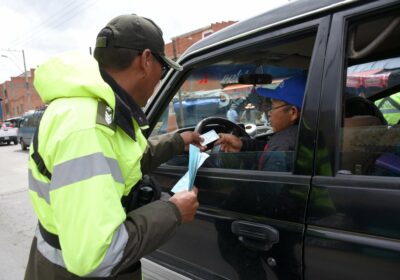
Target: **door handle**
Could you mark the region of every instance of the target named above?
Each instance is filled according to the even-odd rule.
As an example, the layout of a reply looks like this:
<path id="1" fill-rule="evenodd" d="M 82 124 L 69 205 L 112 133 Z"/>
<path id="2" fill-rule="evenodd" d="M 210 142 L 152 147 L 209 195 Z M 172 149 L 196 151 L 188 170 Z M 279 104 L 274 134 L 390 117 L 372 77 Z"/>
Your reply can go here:
<path id="1" fill-rule="evenodd" d="M 267 225 L 245 221 L 239 220 L 232 222 L 231 230 L 234 234 L 238 236 L 238 240 L 242 243 L 247 247 L 254 250 L 262 251 L 266 251 L 270 249 L 273 245 L 279 242 L 279 231 L 272 227 Z"/>

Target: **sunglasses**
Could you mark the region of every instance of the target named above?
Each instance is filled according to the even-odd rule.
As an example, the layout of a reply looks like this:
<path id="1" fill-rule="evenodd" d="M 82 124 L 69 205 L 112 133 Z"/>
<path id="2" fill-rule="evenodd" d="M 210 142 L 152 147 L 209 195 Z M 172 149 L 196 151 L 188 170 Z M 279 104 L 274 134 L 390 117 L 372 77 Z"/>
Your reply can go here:
<path id="1" fill-rule="evenodd" d="M 170 69 L 170 68 L 164 61 L 161 57 L 161 56 L 153 52 L 151 52 L 153 56 L 154 56 L 161 66 L 161 76 L 160 80 L 164 79 L 166 75 Z"/>
<path id="2" fill-rule="evenodd" d="M 291 105 L 289 104 L 284 104 L 274 107 L 271 106 L 268 110 L 268 112 L 271 112 L 280 108 L 286 107 Z"/>

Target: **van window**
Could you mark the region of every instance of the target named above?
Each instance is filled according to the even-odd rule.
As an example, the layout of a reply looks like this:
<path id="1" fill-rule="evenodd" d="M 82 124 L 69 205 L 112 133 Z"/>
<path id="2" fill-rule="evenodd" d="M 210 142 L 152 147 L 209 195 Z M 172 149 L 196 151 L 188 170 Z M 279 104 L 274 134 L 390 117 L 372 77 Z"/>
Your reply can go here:
<path id="1" fill-rule="evenodd" d="M 27 126 L 28 118 L 27 117 L 23 117 L 20 123 L 19 127 L 21 128 Z"/>
<path id="2" fill-rule="evenodd" d="M 347 42 L 347 67 L 345 83 L 343 94 L 342 135 L 341 158 L 339 172 L 343 174 L 386 176 L 400 176 L 400 44 L 398 38 L 400 38 L 400 11 L 399 10 L 377 17 L 370 17 L 353 22 L 349 26 Z"/>
<path id="3" fill-rule="evenodd" d="M 39 126 L 39 123 L 43 114 L 43 111 L 36 111 L 33 116 L 33 126 L 35 126 L 35 127 Z"/>
<path id="4" fill-rule="evenodd" d="M 168 133 L 178 130 L 187 129 L 192 129 L 202 120 L 208 117 L 217 117 L 226 119 L 244 129 L 248 135 L 262 143 L 257 150 L 245 151 L 234 153 L 223 153 L 216 147 L 209 151 L 210 157 L 203 166 L 239 169 L 283 171 L 292 171 L 294 150 L 263 152 L 266 143 L 273 132 L 268 117 L 268 111 L 271 107 L 271 100 L 262 96 L 257 93 L 258 89 L 263 88 L 275 89 L 283 84 L 287 78 L 298 75 L 307 75 L 312 55 L 316 33 L 312 31 L 291 37 L 249 47 L 226 55 L 217 61 L 206 62 L 191 71 L 165 110 L 152 132 L 152 136 Z M 239 79 L 247 74 L 268 74 L 272 76 L 272 83 L 264 84 L 246 84 Z M 187 156 L 181 156 L 172 160 L 167 164 L 187 165 Z M 215 128 L 217 133 L 229 133 L 231 132 L 212 125 L 208 129 Z M 266 167 L 260 162 L 272 158 L 274 163 Z M 296 133 L 294 133 L 294 139 L 296 143 Z"/>
<path id="5" fill-rule="evenodd" d="M 34 126 L 34 122 L 33 115 L 29 115 L 26 117 L 27 123 L 26 121 L 26 126 L 30 127 Z"/>

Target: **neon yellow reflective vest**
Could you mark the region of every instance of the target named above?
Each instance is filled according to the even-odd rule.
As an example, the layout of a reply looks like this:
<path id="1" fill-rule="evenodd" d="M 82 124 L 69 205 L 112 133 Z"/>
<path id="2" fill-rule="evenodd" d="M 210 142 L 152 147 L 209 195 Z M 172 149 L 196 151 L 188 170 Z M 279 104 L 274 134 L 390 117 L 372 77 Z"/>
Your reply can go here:
<path id="1" fill-rule="evenodd" d="M 375 101 L 375 103 L 382 113 L 387 121 L 389 125 L 395 125 L 399 123 L 400 119 L 400 92 L 398 92 L 382 99 Z"/>
<path id="2" fill-rule="evenodd" d="M 70 272 L 79 276 L 102 277 L 110 276 L 112 269 L 121 261 L 129 235 L 124 223 L 127 217 L 121 204 L 121 197 L 127 194 L 142 176 L 140 162 L 148 142 L 143 135 L 137 121 L 132 119 L 135 135 L 135 141 L 118 126 L 112 126 L 112 120 L 116 99 L 112 88 L 102 79 L 97 62 L 90 56 L 71 52 L 51 59 L 36 69 L 34 85 L 43 101 L 49 105 L 42 118 L 39 130 L 39 152 L 52 176 L 51 181 L 40 173 L 34 161 L 30 157 L 29 166 L 29 192 L 34 209 L 42 226 L 49 232 L 58 236 L 62 250 L 57 250 L 48 245 L 36 232 L 38 251 L 53 263 L 66 268 Z M 104 104 L 107 108 L 105 117 L 106 123 L 98 122 L 99 104 Z M 34 151 L 31 144 L 30 155 Z"/>

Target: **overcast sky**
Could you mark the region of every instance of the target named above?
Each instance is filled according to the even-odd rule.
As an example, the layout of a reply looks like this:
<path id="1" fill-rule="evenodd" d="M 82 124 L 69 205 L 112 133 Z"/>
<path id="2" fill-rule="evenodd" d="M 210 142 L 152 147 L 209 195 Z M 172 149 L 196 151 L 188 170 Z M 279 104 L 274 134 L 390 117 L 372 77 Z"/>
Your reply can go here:
<path id="1" fill-rule="evenodd" d="M 0 24 L 1 28 L 0 53 L 0 83 L 22 73 L 24 68 L 21 49 L 25 51 L 26 65 L 27 69 L 36 67 L 52 55 L 69 50 L 80 50 L 89 52 L 89 48 L 93 46 L 98 31 L 112 18 L 121 14 L 133 13 L 153 19 L 162 29 L 164 33 L 164 39 L 166 43 L 170 42 L 171 38 L 209 25 L 213 22 L 243 20 L 294 0 L 247 0 L 243 1 L 221 0 L 208 0 L 194 1 L 172 0 L 143 1 L 133 0 L 0 0 Z"/>

